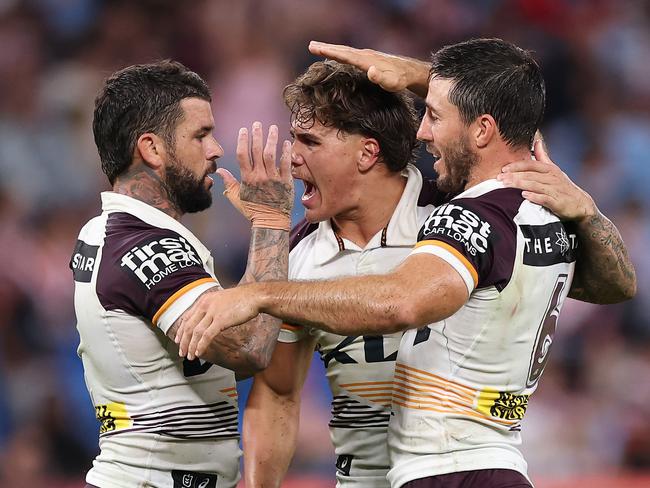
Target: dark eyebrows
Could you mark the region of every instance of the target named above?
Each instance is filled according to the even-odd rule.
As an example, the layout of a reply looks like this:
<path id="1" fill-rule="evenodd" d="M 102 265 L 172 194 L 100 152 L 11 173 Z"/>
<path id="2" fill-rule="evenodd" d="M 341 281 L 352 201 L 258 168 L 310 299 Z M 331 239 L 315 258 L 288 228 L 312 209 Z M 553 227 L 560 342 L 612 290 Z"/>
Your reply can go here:
<path id="1" fill-rule="evenodd" d="M 214 130 L 214 126 L 212 125 L 206 125 L 201 127 L 196 131 L 196 135 L 206 135 L 210 133 Z"/>
<path id="2" fill-rule="evenodd" d="M 439 113 L 429 102 L 425 102 L 426 107 L 427 107 L 430 112 L 436 115 L 439 115 Z"/>
<path id="3" fill-rule="evenodd" d="M 293 128 L 289 129 L 290 134 L 294 139 L 303 140 L 314 142 L 319 142 L 319 137 L 315 135 L 305 132 L 296 133 L 295 129 Z"/>

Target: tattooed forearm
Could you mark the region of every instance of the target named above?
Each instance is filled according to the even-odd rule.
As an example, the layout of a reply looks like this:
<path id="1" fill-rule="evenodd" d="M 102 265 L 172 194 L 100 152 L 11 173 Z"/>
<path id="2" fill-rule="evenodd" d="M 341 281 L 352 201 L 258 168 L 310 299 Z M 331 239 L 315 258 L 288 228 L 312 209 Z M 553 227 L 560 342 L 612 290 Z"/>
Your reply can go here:
<path id="1" fill-rule="evenodd" d="M 226 356 L 230 362 L 238 364 L 238 371 L 251 374 L 263 369 L 268 365 L 274 349 L 281 324 L 280 320 L 265 314 L 260 314 L 255 319 L 236 327 L 225 330 L 213 341 L 213 348 L 218 349 L 219 356 Z M 287 279 L 288 262 L 289 232 L 271 229 L 253 228 L 247 268 L 242 283 L 266 281 Z"/>
<path id="2" fill-rule="evenodd" d="M 636 292 L 636 274 L 627 250 L 618 230 L 611 221 L 598 212 L 594 216 L 579 224 L 578 229 L 579 248 L 575 275 L 569 297 L 593 303 L 603 304 L 616 303 L 632 298 Z"/>
<path id="3" fill-rule="evenodd" d="M 169 215 L 176 220 L 180 220 L 182 214 L 174 203 L 165 184 L 155 171 L 145 165 L 134 163 L 128 170 L 117 178 L 113 187 L 114 192 L 126 195 L 142 201 L 160 210 Z"/>
<path id="4" fill-rule="evenodd" d="M 286 279 L 286 275 L 288 267 L 288 232 L 274 229 L 253 228 L 251 234 L 251 244 L 249 250 L 247 269 L 240 283 L 242 284 L 255 282 Z"/>
<path id="5" fill-rule="evenodd" d="M 243 182 L 240 189 L 240 199 L 244 201 L 266 205 L 275 208 L 285 214 L 290 214 L 293 202 L 293 185 L 281 181 L 271 180 L 262 185 L 258 184 L 254 185 Z"/>

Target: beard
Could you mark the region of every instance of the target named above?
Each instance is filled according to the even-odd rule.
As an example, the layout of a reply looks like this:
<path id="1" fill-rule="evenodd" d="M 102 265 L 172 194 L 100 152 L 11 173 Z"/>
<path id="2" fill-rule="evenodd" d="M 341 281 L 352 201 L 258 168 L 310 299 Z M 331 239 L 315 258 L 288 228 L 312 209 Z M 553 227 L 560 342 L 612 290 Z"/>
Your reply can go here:
<path id="1" fill-rule="evenodd" d="M 166 169 L 163 183 L 171 202 L 182 214 L 199 212 L 210 207 L 212 203 L 212 195 L 209 189 L 205 188 L 204 181 L 205 175 L 198 177 L 180 163 L 175 154 L 170 154 L 170 163 Z"/>
<path id="2" fill-rule="evenodd" d="M 464 137 L 458 142 L 449 146 L 440 148 L 440 154 L 444 155 L 444 163 L 447 173 L 437 178 L 437 186 L 440 190 L 453 196 L 457 195 L 463 191 L 468 180 L 472 169 L 479 162 L 479 157 L 471 148 L 466 138 Z"/>

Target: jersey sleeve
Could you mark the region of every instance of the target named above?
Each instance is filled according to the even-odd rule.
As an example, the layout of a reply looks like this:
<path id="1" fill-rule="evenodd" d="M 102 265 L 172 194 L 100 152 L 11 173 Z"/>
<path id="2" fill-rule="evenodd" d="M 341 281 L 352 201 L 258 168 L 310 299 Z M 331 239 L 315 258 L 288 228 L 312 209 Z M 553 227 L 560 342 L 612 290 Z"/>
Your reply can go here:
<path id="1" fill-rule="evenodd" d="M 516 252 L 516 225 L 513 219 L 521 202 L 520 192 L 513 193 L 508 190 L 488 193 L 477 198 L 457 199 L 436 208 L 425 222 L 418 235 L 418 240 L 412 254 L 426 253 L 435 255 L 444 260 L 456 270 L 465 282 L 469 295 L 474 289 L 494 286 L 500 291 L 507 285 L 512 274 Z"/>
<path id="2" fill-rule="evenodd" d="M 309 335 L 309 329 L 301 325 L 295 325 L 291 324 L 283 323 L 281 327 L 280 332 L 278 336 L 278 342 L 287 343 L 295 343 L 300 341 L 304 338 Z"/>
<path id="3" fill-rule="evenodd" d="M 134 315 L 142 316 L 166 333 L 171 326 L 194 302 L 203 292 L 218 285 L 217 281 L 206 269 L 198 253 L 188 240 L 174 231 L 150 226 L 143 224 L 127 226 L 131 230 L 122 229 L 107 234 L 97 278 L 97 294 L 103 307 L 108 310 L 123 310 Z"/>
<path id="4" fill-rule="evenodd" d="M 297 253 L 296 248 L 305 238 L 318 229 L 318 224 L 310 223 L 305 218 L 292 228 L 290 236 L 290 248 L 289 259 L 288 280 L 296 280 L 298 275 Z M 278 336 L 278 342 L 287 343 L 295 343 L 300 341 L 311 333 L 311 329 L 298 324 L 283 323 Z"/>

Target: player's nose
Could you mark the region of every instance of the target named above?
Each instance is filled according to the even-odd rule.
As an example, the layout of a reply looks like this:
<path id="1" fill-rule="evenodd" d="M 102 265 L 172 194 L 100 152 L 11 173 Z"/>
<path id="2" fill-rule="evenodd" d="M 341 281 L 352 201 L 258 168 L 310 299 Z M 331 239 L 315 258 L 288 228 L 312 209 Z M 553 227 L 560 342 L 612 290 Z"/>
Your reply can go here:
<path id="1" fill-rule="evenodd" d="M 207 149 L 206 159 L 210 159 L 212 160 L 220 158 L 224 155 L 224 151 L 222 147 L 218 141 L 213 137 L 212 137 Z"/>
<path id="2" fill-rule="evenodd" d="M 295 148 L 295 143 L 292 148 L 291 155 L 291 161 L 292 171 L 294 167 L 295 166 L 299 166 L 304 164 L 304 158 L 297 152 Z"/>
<path id="3" fill-rule="evenodd" d="M 433 140 L 432 133 L 432 129 L 431 125 L 427 121 L 425 116 L 421 122 L 417 132 L 416 136 L 419 141 L 427 142 L 431 142 Z"/>

